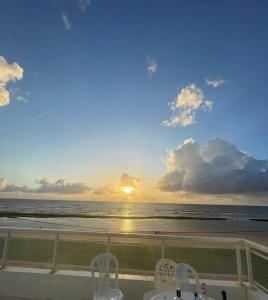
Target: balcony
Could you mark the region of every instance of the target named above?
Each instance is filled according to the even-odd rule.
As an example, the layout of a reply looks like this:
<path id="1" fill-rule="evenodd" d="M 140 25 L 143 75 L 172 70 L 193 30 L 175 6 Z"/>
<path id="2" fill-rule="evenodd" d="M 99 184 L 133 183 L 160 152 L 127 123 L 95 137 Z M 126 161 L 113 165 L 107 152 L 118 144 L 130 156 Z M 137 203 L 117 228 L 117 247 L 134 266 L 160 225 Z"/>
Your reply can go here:
<path id="1" fill-rule="evenodd" d="M 0 253 L 2 253 L 0 277 L 0 299 L 47 299 L 88 300 L 92 298 L 91 291 L 89 266 L 92 258 L 99 253 L 109 251 L 118 258 L 120 270 L 119 283 L 126 300 L 142 299 L 144 293 L 153 288 L 153 272 L 156 262 L 161 258 L 170 258 L 177 262 L 185 262 L 194 266 L 200 277 L 200 281 L 207 284 L 209 297 L 220 300 L 222 289 L 227 292 L 228 300 L 237 300 L 241 299 L 260 300 L 268 299 L 268 247 L 245 239 L 233 238 L 179 236 L 154 234 L 112 233 L 81 232 L 33 229 L 0 228 Z"/>

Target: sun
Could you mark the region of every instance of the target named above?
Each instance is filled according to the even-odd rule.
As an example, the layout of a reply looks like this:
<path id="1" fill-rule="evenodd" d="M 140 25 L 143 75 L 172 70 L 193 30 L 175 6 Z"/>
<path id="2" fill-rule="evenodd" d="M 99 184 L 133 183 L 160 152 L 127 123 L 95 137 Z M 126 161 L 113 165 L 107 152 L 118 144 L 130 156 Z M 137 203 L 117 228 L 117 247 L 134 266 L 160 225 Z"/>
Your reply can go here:
<path id="1" fill-rule="evenodd" d="M 134 188 L 130 186 L 125 186 L 123 189 L 124 193 L 129 194 L 133 192 Z"/>

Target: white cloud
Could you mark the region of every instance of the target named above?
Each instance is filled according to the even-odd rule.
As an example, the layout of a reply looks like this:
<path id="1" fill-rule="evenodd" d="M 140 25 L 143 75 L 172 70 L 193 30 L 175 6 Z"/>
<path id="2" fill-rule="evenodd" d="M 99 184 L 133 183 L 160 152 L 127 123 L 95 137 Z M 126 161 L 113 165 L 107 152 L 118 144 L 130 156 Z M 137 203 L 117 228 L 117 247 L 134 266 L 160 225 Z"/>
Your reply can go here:
<path id="1" fill-rule="evenodd" d="M 10 94 L 6 86 L 10 81 L 22 80 L 23 76 L 23 69 L 16 63 L 8 64 L 8 63 L 4 57 L 0 56 L 0 106 L 4 106 L 9 104 L 10 102 Z"/>
<path id="2" fill-rule="evenodd" d="M 169 152 L 167 160 L 167 171 L 158 181 L 158 186 L 160 190 L 173 192 L 182 191 L 186 191 L 200 193 L 236 193 L 262 191 L 268 191 L 268 161 L 255 159 L 244 152 L 239 150 L 233 145 L 226 141 L 217 138 L 210 141 L 206 148 L 202 149 L 198 143 L 192 139 L 187 140 L 177 148 Z"/>
<path id="3" fill-rule="evenodd" d="M 66 14 L 62 14 L 62 19 L 64 24 L 65 30 L 70 30 L 72 28 L 72 24 L 69 20 L 67 15 Z"/>
<path id="4" fill-rule="evenodd" d="M 26 103 L 28 103 L 28 97 L 32 94 L 29 91 L 25 92 L 23 92 L 20 88 L 16 87 L 11 87 L 13 88 L 9 88 L 11 89 L 9 90 L 13 97 L 14 98 L 18 101 Z"/>
<path id="5" fill-rule="evenodd" d="M 149 79 L 150 78 L 152 78 L 154 74 L 158 71 L 158 65 L 156 61 L 154 61 L 156 60 L 152 58 L 148 58 L 148 63 L 147 70 Z"/>
<path id="6" fill-rule="evenodd" d="M 206 84 L 209 86 L 211 86 L 215 88 L 220 86 L 221 85 L 225 83 L 225 80 L 220 79 L 208 80 L 210 79 L 205 79 Z"/>
<path id="7" fill-rule="evenodd" d="M 171 127 L 181 126 L 185 127 L 195 123 L 196 116 L 196 112 L 199 110 L 208 111 L 212 111 L 213 101 L 205 99 L 203 91 L 194 84 L 192 84 L 182 88 L 182 89 L 175 100 L 170 103 L 171 111 L 172 111 L 172 115 L 169 120 L 162 121 L 162 126 L 173 126 Z"/>
<path id="8" fill-rule="evenodd" d="M 0 84 L 0 107 L 3 106 L 5 106 L 9 104 L 10 102 L 10 95 L 8 91 L 9 90 L 6 90 L 5 86 L 4 86 Z"/>
<path id="9" fill-rule="evenodd" d="M 21 102 L 28 103 L 28 99 L 25 97 L 21 95 L 18 95 L 16 98 L 16 100 Z"/>
<path id="10" fill-rule="evenodd" d="M 89 5 L 90 7 L 91 1 L 89 0 L 78 0 L 79 3 L 78 6 L 81 11 L 85 11 L 86 10 Z"/>
<path id="11" fill-rule="evenodd" d="M 209 100 L 205 100 L 204 103 L 203 110 L 206 111 L 211 111 L 213 107 L 213 101 Z"/>

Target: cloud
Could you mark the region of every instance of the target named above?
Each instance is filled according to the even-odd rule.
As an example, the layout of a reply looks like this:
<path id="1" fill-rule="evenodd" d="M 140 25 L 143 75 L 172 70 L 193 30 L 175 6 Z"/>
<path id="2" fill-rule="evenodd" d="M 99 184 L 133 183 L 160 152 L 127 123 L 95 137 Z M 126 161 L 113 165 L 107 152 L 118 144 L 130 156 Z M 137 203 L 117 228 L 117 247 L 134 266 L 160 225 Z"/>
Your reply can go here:
<path id="1" fill-rule="evenodd" d="M 162 121 L 162 126 L 173 126 L 171 127 L 181 126 L 185 127 L 195 123 L 196 116 L 196 112 L 200 110 L 205 111 L 211 111 L 214 103 L 210 100 L 205 99 L 203 91 L 194 84 L 192 84 L 183 88 L 177 96 L 177 98 L 172 102 L 170 104 L 172 115 L 169 120 Z"/>
<path id="2" fill-rule="evenodd" d="M 28 103 L 28 99 L 26 97 L 19 95 L 16 97 L 16 100 L 21 102 Z"/>
<path id="3" fill-rule="evenodd" d="M 90 190 L 90 188 L 85 184 L 80 182 L 76 183 L 69 182 L 66 178 L 59 179 L 55 181 L 53 181 L 53 179 L 49 177 L 44 177 L 40 180 L 36 182 L 41 186 L 34 191 L 37 193 L 45 193 L 66 194 L 81 194 Z"/>
<path id="4" fill-rule="evenodd" d="M 167 160 L 167 172 L 159 178 L 157 185 L 160 190 L 172 192 L 185 191 L 197 193 L 213 193 L 217 194 L 230 193 L 255 192 L 260 191 L 268 191 L 268 160 L 259 160 L 238 149 L 230 143 L 218 138 L 209 141 L 207 147 L 202 149 L 198 143 L 192 139 L 189 139 L 175 149 L 169 152 Z"/>
<path id="5" fill-rule="evenodd" d="M 78 6 L 81 11 L 85 11 L 87 8 L 87 7 L 91 5 L 91 1 L 89 0 L 78 0 L 78 4 L 79 2 Z"/>
<path id="6" fill-rule="evenodd" d="M 122 173 L 121 177 L 120 178 L 120 185 L 124 187 L 125 186 L 130 186 L 134 188 L 137 188 L 139 185 L 141 181 L 142 180 L 138 177 L 132 176 L 126 173 Z"/>
<path id="7" fill-rule="evenodd" d="M 150 78 L 152 78 L 154 74 L 158 71 L 158 65 L 156 61 L 154 60 L 156 59 L 150 58 L 148 59 L 148 63 L 147 70 L 149 79 Z"/>
<path id="8" fill-rule="evenodd" d="M 8 183 L 7 179 L 5 178 L 0 178 L 0 190 L 4 189 L 7 185 Z"/>
<path id="9" fill-rule="evenodd" d="M 4 189 L 0 190 L 2 192 L 16 192 L 25 193 L 29 193 L 33 192 L 33 190 L 26 186 L 18 186 L 12 183 L 13 184 L 8 184 Z"/>
<path id="10" fill-rule="evenodd" d="M 10 92 L 16 100 L 21 102 L 28 103 L 28 96 L 32 95 L 31 94 L 31 93 L 27 91 L 28 92 L 23 92 L 20 88 L 16 87 L 14 87 L 10 88 Z"/>
<path id="11" fill-rule="evenodd" d="M 4 106 L 9 104 L 10 102 L 10 94 L 6 86 L 9 82 L 13 81 L 20 80 L 23 78 L 23 69 L 16 63 L 9 64 L 3 56 L 0 56 L 0 106 Z"/>
<path id="12" fill-rule="evenodd" d="M 122 173 L 119 179 L 119 184 L 109 184 L 102 187 L 95 188 L 93 191 L 93 194 L 99 196 L 103 196 L 105 195 L 110 196 L 114 195 L 115 196 L 122 195 L 124 186 L 125 187 L 131 187 L 135 189 L 139 188 L 142 180 L 141 178 L 130 175 L 126 173 Z"/>
<path id="13" fill-rule="evenodd" d="M 90 191 L 90 188 L 85 184 L 80 182 L 76 183 L 69 182 L 68 180 L 64 178 L 53 181 L 53 179 L 49 177 L 44 177 L 40 180 L 37 180 L 36 183 L 40 185 L 39 187 L 35 189 L 27 187 L 28 186 L 18 186 L 13 183 L 8 183 L 7 179 L 5 178 L 0 178 L 0 192 L 13 193 L 11 192 L 33 193 L 41 193 L 64 194 L 81 194 L 85 192 Z"/>
<path id="14" fill-rule="evenodd" d="M 0 192 L 31 192 L 31 189 L 26 186 L 18 186 L 12 183 L 10 184 L 6 178 L 0 178 Z"/>
<path id="15" fill-rule="evenodd" d="M 67 15 L 63 14 L 62 15 L 62 19 L 64 24 L 65 30 L 70 30 L 72 28 L 72 24 L 69 20 Z"/>
<path id="16" fill-rule="evenodd" d="M 211 86 L 215 88 L 218 87 L 226 82 L 226 81 L 221 79 L 217 79 L 213 80 L 205 79 L 206 84 L 209 86 Z"/>
<path id="17" fill-rule="evenodd" d="M 94 189 L 93 192 L 94 195 L 101 196 L 109 194 L 110 195 L 116 193 L 116 188 L 112 185 L 107 185 L 102 187 L 96 188 Z"/>

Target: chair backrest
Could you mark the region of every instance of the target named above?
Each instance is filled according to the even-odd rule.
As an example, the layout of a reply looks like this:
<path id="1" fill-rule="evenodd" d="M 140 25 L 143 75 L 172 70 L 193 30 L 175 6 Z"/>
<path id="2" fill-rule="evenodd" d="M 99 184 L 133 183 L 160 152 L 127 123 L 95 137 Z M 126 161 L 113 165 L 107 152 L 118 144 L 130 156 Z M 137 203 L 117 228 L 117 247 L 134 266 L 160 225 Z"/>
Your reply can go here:
<path id="1" fill-rule="evenodd" d="M 188 272 L 190 272 L 193 274 L 196 281 L 196 291 L 199 292 L 200 292 L 200 284 L 199 279 L 197 273 L 193 267 L 187 264 L 183 263 L 179 263 L 176 267 L 176 281 L 177 287 L 178 287 L 183 291 L 191 291 L 190 285 L 189 283 Z"/>
<path id="2" fill-rule="evenodd" d="M 114 280 L 115 288 L 118 289 L 118 266 L 119 266 L 117 258 L 113 255 L 109 253 L 103 253 L 96 256 L 92 259 L 90 267 L 92 276 L 92 289 L 93 295 L 101 288 L 107 288 L 111 287 L 110 276 L 110 265 L 114 264 L 115 269 L 114 270 L 115 276 Z M 95 277 L 96 273 L 98 273 L 98 277 Z"/>
<path id="3" fill-rule="evenodd" d="M 162 259 L 157 262 L 155 269 L 154 278 L 154 287 L 157 289 L 164 290 L 168 290 L 176 288 L 176 264 L 173 260 L 167 259 Z"/>

